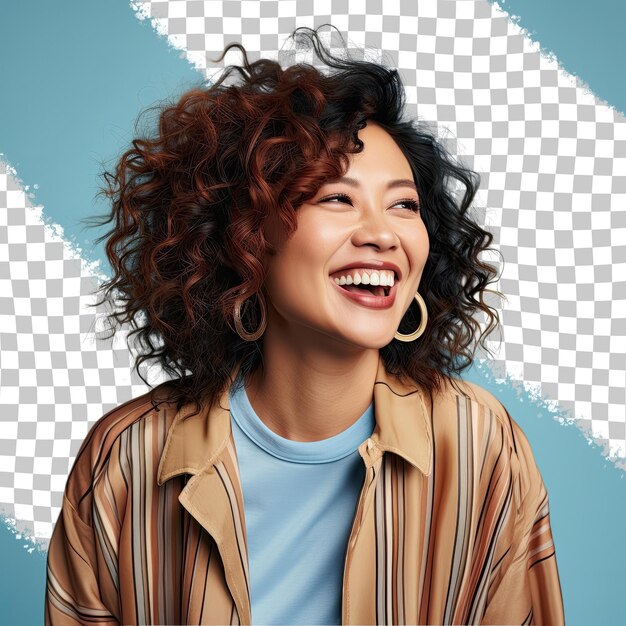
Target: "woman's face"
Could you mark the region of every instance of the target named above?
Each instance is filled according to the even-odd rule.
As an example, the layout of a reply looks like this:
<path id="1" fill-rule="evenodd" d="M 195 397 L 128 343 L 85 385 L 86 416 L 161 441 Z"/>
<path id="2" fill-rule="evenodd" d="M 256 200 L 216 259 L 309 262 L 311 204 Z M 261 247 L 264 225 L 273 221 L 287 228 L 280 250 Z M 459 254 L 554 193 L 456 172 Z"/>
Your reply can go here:
<path id="1" fill-rule="evenodd" d="M 380 348 L 390 343 L 418 288 L 429 250 L 427 231 L 417 208 L 419 201 L 409 163 L 389 134 L 378 125 L 370 121 L 358 134 L 364 145 L 363 152 L 350 156 L 350 166 L 344 177 L 324 184 L 314 198 L 297 209 L 297 228 L 293 235 L 279 244 L 277 254 L 265 258 L 267 271 L 265 290 L 268 302 L 268 333 L 284 332 L 290 342 L 314 341 L 319 346 L 328 341 L 365 348 Z M 381 297 L 362 287 L 364 282 L 386 282 L 395 269 L 394 286 L 384 288 L 391 296 Z M 373 266 L 384 266 L 377 275 Z M 379 294 L 384 289 L 379 286 L 372 289 Z M 343 287 L 336 284 L 335 278 L 345 283 Z"/>

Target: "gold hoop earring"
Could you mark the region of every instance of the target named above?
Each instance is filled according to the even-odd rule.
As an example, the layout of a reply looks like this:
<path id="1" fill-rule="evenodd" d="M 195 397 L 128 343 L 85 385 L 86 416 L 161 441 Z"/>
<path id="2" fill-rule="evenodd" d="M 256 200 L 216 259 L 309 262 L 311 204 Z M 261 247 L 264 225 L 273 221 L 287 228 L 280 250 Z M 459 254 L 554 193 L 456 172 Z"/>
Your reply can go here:
<path id="1" fill-rule="evenodd" d="M 422 335 L 426 327 L 428 316 L 428 312 L 424 301 L 419 292 L 416 292 L 414 297 L 420 307 L 421 319 L 419 326 L 415 332 L 406 335 L 398 332 L 395 333 L 395 338 L 403 342 L 410 342 L 416 339 Z"/>
<path id="2" fill-rule="evenodd" d="M 238 301 L 235 305 L 233 316 L 237 334 L 245 341 L 256 341 L 265 332 L 267 325 L 267 319 L 265 299 L 261 293 L 257 293 L 257 299 L 259 300 L 261 312 L 261 323 L 259 327 L 255 332 L 251 333 L 245 330 L 241 320 L 241 308 L 244 301 Z"/>

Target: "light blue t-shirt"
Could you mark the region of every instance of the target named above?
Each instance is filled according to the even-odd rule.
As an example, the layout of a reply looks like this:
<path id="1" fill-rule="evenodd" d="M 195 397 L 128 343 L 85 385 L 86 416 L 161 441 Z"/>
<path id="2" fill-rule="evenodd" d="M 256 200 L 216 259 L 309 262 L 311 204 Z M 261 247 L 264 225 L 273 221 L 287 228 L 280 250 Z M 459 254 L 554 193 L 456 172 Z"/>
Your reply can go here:
<path id="1" fill-rule="evenodd" d="M 342 592 L 345 555 L 359 496 L 365 477 L 365 467 L 357 447 L 374 432 L 375 418 L 373 402 L 352 426 L 332 438 L 311 442 L 298 442 L 281 437 L 266 426 L 256 414 L 250 403 L 243 384 L 234 384 L 230 390 L 231 419 L 242 484 L 248 546 L 252 621 L 253 625 L 278 624 L 341 624 Z"/>

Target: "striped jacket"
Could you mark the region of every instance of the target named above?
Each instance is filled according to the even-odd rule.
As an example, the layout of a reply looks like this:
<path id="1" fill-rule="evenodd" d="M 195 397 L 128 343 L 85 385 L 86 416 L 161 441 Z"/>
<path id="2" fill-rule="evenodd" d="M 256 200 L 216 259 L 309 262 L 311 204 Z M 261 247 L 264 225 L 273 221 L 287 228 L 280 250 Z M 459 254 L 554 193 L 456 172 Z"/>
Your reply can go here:
<path id="1" fill-rule="evenodd" d="M 564 624 L 564 614 L 546 491 L 526 437 L 496 397 L 475 384 L 460 381 L 461 393 L 452 387 L 430 400 L 418 390 L 385 371 L 381 358 L 374 388 L 375 432 L 357 448 L 367 470 L 345 555 L 342 597 L 342 624 Z M 45 622 L 49 625 L 108 624 L 250 624 L 249 576 L 243 498 L 228 406 L 228 389 L 217 404 L 186 420 L 190 407 L 177 411 L 159 395 L 165 385 L 153 389 L 155 402 L 147 393 L 112 410 L 94 425 L 82 446 L 68 479 L 62 510 L 51 539 L 48 556 Z"/>

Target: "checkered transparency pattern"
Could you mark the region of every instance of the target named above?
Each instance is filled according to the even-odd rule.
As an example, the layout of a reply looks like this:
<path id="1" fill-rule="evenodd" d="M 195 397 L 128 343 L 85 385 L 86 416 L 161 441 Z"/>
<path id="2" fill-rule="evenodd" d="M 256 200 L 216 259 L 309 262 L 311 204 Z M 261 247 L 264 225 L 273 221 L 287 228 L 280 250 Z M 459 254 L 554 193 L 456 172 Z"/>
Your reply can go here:
<path id="1" fill-rule="evenodd" d="M 26 189 L 21 186 L 14 169 L 0 159 L 0 513 L 14 521 L 13 526 L 35 542 L 47 543 L 60 509 L 65 482 L 74 458 L 91 425 L 105 413 L 119 404 L 146 391 L 147 387 L 132 369 L 131 356 L 126 345 L 127 330 L 108 341 L 103 318 L 106 312 L 104 305 L 95 307 L 95 292 L 105 277 L 95 273 L 63 239 L 60 230 L 44 224 L 41 207 L 33 207 Z M 142 373 L 151 384 L 156 380 L 142 367 Z"/>
<path id="2" fill-rule="evenodd" d="M 340 1 L 182 1 L 133 3 L 138 18 L 147 19 L 209 79 L 226 63 L 239 62 L 239 52 L 230 53 L 220 65 L 211 63 L 232 40 L 242 42 L 253 60 L 262 55 L 277 58 L 285 63 L 313 59 L 284 42 L 296 26 L 315 26 L 330 22 L 344 33 L 353 54 L 365 48 L 366 58 L 398 67 L 406 86 L 410 114 L 430 123 L 451 151 L 482 176 L 481 190 L 476 202 L 476 218 L 491 231 L 505 261 L 498 287 L 508 300 L 490 302 L 499 309 L 503 325 L 502 342 L 491 341 L 495 369 L 559 406 L 611 454 L 623 457 L 626 451 L 626 210 L 626 127 L 623 117 L 598 100 L 548 58 L 497 7 L 483 0 L 384 1 L 351 2 Z M 0 170 L 0 508 L 23 529 L 43 541 L 49 537 L 58 514 L 67 473 L 88 428 L 108 410 L 148 389 L 134 373 L 124 333 L 112 343 L 99 340 L 93 331 L 102 310 L 88 307 L 102 278 L 42 221 L 13 172 Z M 143 372 L 152 384 L 160 383 L 159 372 Z M 498 256 L 484 257 L 499 266 Z"/>

